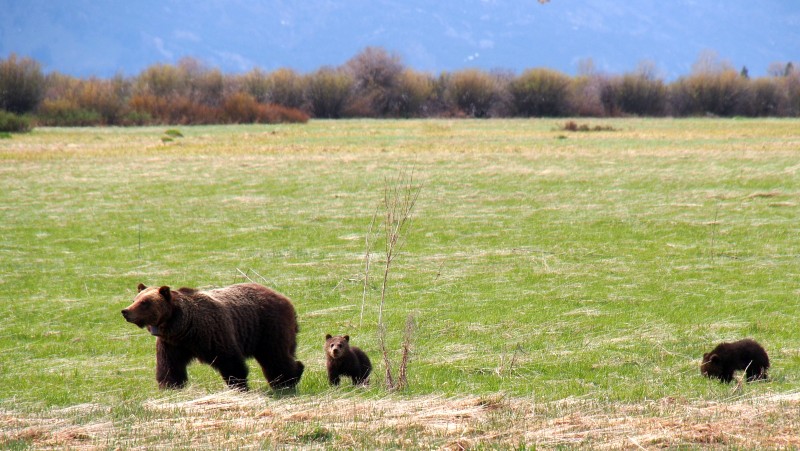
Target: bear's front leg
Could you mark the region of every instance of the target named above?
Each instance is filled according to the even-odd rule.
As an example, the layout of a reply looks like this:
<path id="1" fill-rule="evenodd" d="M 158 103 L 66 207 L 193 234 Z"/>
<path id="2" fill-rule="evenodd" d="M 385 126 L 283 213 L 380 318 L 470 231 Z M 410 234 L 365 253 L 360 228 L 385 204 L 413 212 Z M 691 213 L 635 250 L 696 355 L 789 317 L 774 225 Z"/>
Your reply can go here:
<path id="1" fill-rule="evenodd" d="M 156 379 L 161 389 L 176 389 L 183 388 L 188 380 L 187 367 L 193 357 L 191 353 L 187 350 L 179 347 L 172 346 L 163 342 L 161 338 L 157 338 L 156 343 L 157 352 L 156 373 Z"/>
<path id="2" fill-rule="evenodd" d="M 239 357 L 219 357 L 214 361 L 213 365 L 219 372 L 225 382 L 230 389 L 245 391 L 249 389 L 247 382 L 248 368 L 243 358 Z"/>
<path id="3" fill-rule="evenodd" d="M 341 381 L 340 375 L 336 374 L 338 375 L 329 375 L 329 381 L 330 385 L 336 386 L 340 385 L 340 379 Z"/>

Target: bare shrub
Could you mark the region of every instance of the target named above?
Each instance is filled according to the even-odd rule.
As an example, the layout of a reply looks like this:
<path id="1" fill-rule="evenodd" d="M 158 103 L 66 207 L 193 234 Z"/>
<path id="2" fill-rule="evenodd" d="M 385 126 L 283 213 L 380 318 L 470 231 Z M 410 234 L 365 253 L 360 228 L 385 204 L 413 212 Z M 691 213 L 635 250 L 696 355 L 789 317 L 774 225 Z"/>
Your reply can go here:
<path id="1" fill-rule="evenodd" d="M 289 108 L 281 105 L 259 103 L 251 95 L 241 92 L 230 95 L 224 100 L 222 116 L 225 122 L 234 123 L 302 123 L 307 122 L 308 116 L 301 111 L 293 108 Z"/>
<path id="2" fill-rule="evenodd" d="M 656 116 L 665 115 L 667 94 L 667 89 L 663 81 L 649 77 L 645 75 L 632 73 L 609 79 L 601 88 L 601 99 L 606 115 L 614 116 L 621 115 Z"/>
<path id="3" fill-rule="evenodd" d="M 408 69 L 406 69 L 398 76 L 396 89 L 397 93 L 396 98 L 391 115 L 406 118 L 424 116 L 426 112 L 426 104 L 430 99 L 434 91 L 434 79 L 428 74 L 421 73 Z"/>
<path id="4" fill-rule="evenodd" d="M 786 91 L 783 87 L 780 79 L 768 78 L 760 78 L 749 82 L 749 90 L 747 114 L 753 116 L 784 116 L 788 114 L 789 106 L 789 100 Z"/>
<path id="5" fill-rule="evenodd" d="M 747 90 L 747 79 L 742 77 L 735 70 L 728 70 L 720 73 L 701 73 L 682 78 L 670 85 L 669 92 L 669 97 L 672 113 L 679 116 L 702 115 L 731 116 L 744 113 Z"/>
<path id="6" fill-rule="evenodd" d="M 254 123 L 258 121 L 259 115 L 259 108 L 260 104 L 250 95 L 245 93 L 240 92 L 231 95 L 226 98 L 223 104 L 223 114 L 225 121 L 233 123 Z"/>
<path id="7" fill-rule="evenodd" d="M 495 79 L 485 72 L 475 69 L 468 69 L 454 73 L 446 79 L 447 85 L 445 94 L 447 103 L 468 117 L 482 118 L 489 117 L 491 109 L 498 96 L 498 91 Z"/>
<path id="8" fill-rule="evenodd" d="M 578 116 L 587 116 L 600 117 L 605 115 L 605 111 L 601 99 L 601 95 L 603 87 L 607 82 L 606 78 L 601 75 L 592 75 L 580 76 L 572 80 L 569 93 L 572 112 Z"/>
<path id="9" fill-rule="evenodd" d="M 571 113 L 568 94 L 570 85 L 569 77 L 559 72 L 547 69 L 532 69 L 526 71 L 509 83 L 509 90 L 515 115 L 540 117 L 545 116 L 563 116 Z"/>

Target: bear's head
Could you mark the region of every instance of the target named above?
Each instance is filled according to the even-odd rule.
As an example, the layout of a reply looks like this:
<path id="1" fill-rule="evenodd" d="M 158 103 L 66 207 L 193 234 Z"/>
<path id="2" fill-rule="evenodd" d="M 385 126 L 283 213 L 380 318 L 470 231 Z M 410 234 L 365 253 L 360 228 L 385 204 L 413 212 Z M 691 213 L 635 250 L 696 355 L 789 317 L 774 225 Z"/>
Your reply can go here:
<path id="1" fill-rule="evenodd" d="M 714 353 L 705 353 L 700 367 L 701 374 L 706 377 L 715 377 L 719 378 L 723 372 L 723 369 L 721 364 L 719 355 Z"/>
<path id="2" fill-rule="evenodd" d="M 136 324 L 140 328 L 147 326 L 148 330 L 154 335 L 158 335 L 158 326 L 165 324 L 171 317 L 175 308 L 171 290 L 168 286 L 163 286 L 159 288 L 153 287 L 147 287 L 143 284 L 139 284 L 138 288 L 139 292 L 131 305 L 121 311 L 122 314 L 126 321 Z"/>
<path id="3" fill-rule="evenodd" d="M 327 333 L 326 338 L 325 349 L 328 356 L 334 359 L 341 357 L 349 348 L 349 335 L 339 336 L 332 336 Z"/>

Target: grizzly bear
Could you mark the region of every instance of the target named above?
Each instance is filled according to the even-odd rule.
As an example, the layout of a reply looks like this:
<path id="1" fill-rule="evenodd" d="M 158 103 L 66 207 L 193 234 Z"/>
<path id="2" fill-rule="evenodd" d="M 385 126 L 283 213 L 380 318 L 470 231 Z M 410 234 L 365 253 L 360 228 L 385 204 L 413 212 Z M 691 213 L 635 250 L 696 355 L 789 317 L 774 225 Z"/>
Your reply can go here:
<path id="1" fill-rule="evenodd" d="M 735 370 L 746 370 L 746 381 L 752 381 L 762 379 L 767 379 L 767 370 L 770 366 L 768 355 L 762 346 L 752 339 L 744 339 L 734 342 L 724 342 L 719 344 L 710 352 L 704 354 L 700 369 L 703 375 L 710 378 L 717 378 L 721 381 L 728 383 L 732 381 Z"/>
<path id="2" fill-rule="evenodd" d="M 160 388 L 182 388 L 188 380 L 187 366 L 194 359 L 210 365 L 218 371 L 229 388 L 247 390 L 248 368 L 244 359 L 254 357 L 261 367 L 265 377 L 273 389 L 292 389 L 298 384 L 304 369 L 302 362 L 295 360 L 296 338 L 299 329 L 295 310 L 289 298 L 254 282 L 205 291 L 184 288 L 174 291 L 167 286 L 147 288 L 143 283 L 138 286 L 139 291 L 132 304 L 120 312 L 127 321 L 147 330 L 156 337 L 156 378 Z"/>
<path id="3" fill-rule="evenodd" d="M 368 378 L 372 369 L 371 363 L 367 355 L 359 348 L 349 344 L 350 335 L 338 336 L 334 337 L 327 333 L 326 338 L 325 348 L 327 360 L 327 368 L 329 383 L 332 385 L 339 385 L 341 374 L 350 377 L 354 385 L 364 385 L 368 384 Z"/>

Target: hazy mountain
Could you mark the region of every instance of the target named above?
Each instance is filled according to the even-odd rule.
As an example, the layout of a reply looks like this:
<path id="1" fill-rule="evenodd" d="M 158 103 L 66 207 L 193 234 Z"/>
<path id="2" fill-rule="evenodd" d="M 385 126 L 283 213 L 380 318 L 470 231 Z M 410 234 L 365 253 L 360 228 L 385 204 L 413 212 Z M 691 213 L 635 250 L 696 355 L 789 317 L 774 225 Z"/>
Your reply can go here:
<path id="1" fill-rule="evenodd" d="M 306 73 L 325 65 L 340 65 L 367 46 L 379 46 L 400 55 L 408 67 L 434 72 L 472 67 L 518 71 L 533 67 L 549 67 L 574 75 L 580 61 L 591 57 L 597 69 L 617 74 L 633 70 L 641 60 L 652 61 L 665 79 L 688 73 L 700 53 L 711 49 L 738 69 L 746 65 L 752 75 L 763 75 L 770 63 L 800 60 L 800 0 L 552 0 L 544 5 L 535 0 L 340 0 L 268 1 L 246 0 L 144 0 L 140 1 L 54 0 L 0 0 L 0 58 L 12 53 L 37 59 L 47 72 L 54 70 L 80 76 L 109 76 L 119 72 L 130 76 L 155 63 L 173 63 L 185 56 L 193 56 L 228 73 L 241 72 L 257 67 L 268 70 L 287 66 Z"/>

